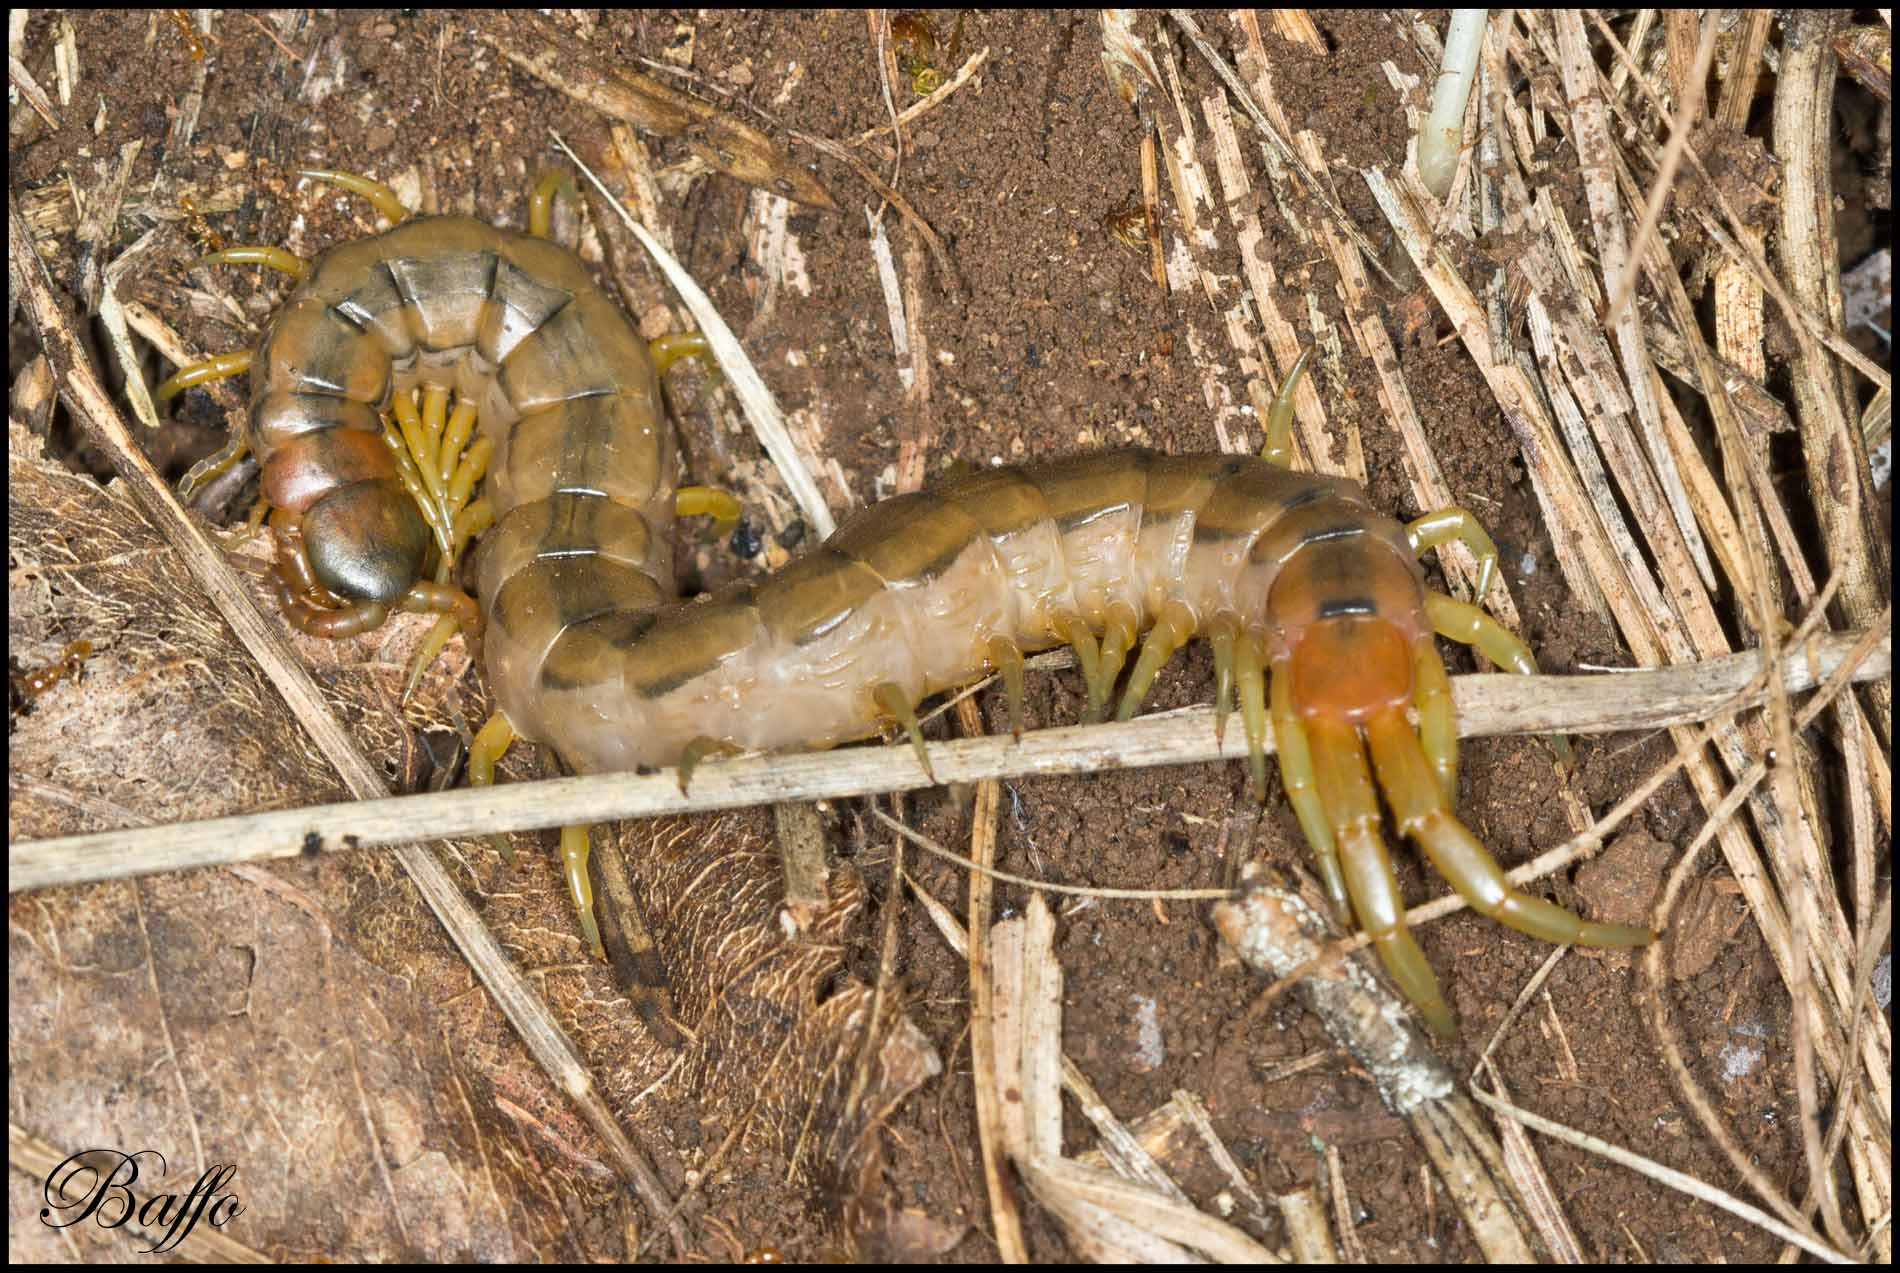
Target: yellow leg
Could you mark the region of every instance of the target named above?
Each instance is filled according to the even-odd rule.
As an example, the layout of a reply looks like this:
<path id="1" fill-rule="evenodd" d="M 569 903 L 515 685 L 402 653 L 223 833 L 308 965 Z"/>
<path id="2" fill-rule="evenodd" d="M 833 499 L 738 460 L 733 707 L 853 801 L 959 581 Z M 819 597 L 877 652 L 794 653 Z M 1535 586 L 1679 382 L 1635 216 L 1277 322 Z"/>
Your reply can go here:
<path id="1" fill-rule="evenodd" d="M 998 636 L 989 639 L 985 647 L 986 660 L 991 669 L 1003 677 L 1013 736 L 1019 743 L 1024 729 L 1025 672 L 1022 651 L 1016 642 L 1006 637 Z"/>
<path id="2" fill-rule="evenodd" d="M 588 867 L 591 849 L 590 828 L 584 824 L 563 826 L 561 830 L 561 856 L 564 872 L 584 935 L 596 959 L 606 961 L 606 955 L 594 914 L 594 901 Z"/>
<path id="3" fill-rule="evenodd" d="M 1352 913 L 1331 826 L 1317 787 L 1308 739 L 1291 702 L 1292 671 L 1290 657 L 1274 663 L 1270 677 L 1271 718 L 1283 784 L 1315 859 L 1335 920 L 1349 927 Z"/>
<path id="4" fill-rule="evenodd" d="M 419 581 L 410 588 L 398 605 L 405 611 L 415 613 L 435 613 L 440 616 L 411 662 L 402 697 L 404 704 L 412 696 L 424 672 L 435 660 L 458 631 L 478 632 L 481 627 L 481 611 L 475 599 L 460 589 L 443 583 Z"/>
<path id="5" fill-rule="evenodd" d="M 1193 637 L 1199 626 L 1198 617 L 1192 609 L 1177 599 L 1166 602 L 1153 627 L 1149 630 L 1117 711 L 1117 720 L 1129 720 L 1137 709 L 1159 671 L 1187 641 Z"/>
<path id="6" fill-rule="evenodd" d="M 1526 644 L 1487 613 L 1474 606 L 1428 590 L 1425 594 L 1426 614 L 1437 634 L 1474 647 L 1488 659 L 1502 668 L 1519 675 L 1536 675 L 1538 670 L 1534 656 Z M 1560 735 L 1551 735 L 1549 741 L 1566 767 L 1573 763 L 1573 755 L 1567 741 Z"/>
<path id="7" fill-rule="evenodd" d="M 675 498 L 675 510 L 678 517 L 711 516 L 718 531 L 723 533 L 736 525 L 744 507 L 737 498 L 720 488 L 701 485 L 690 485 L 678 488 Z"/>
<path id="8" fill-rule="evenodd" d="M 1208 632 L 1214 658 L 1216 675 L 1215 700 L 1215 724 L 1217 743 L 1224 742 L 1224 730 L 1234 699 L 1235 643 L 1242 633 L 1240 619 L 1231 612 L 1222 612 L 1210 622 Z"/>
<path id="9" fill-rule="evenodd" d="M 557 194 L 564 192 L 572 199 L 578 194 L 571 177 L 564 169 L 555 168 L 545 172 L 538 181 L 530 195 L 528 211 L 529 233 L 542 239 L 550 237 L 552 226 L 553 204 Z"/>
<path id="10" fill-rule="evenodd" d="M 313 263 L 275 245 L 236 245 L 209 254 L 192 263 L 187 269 L 194 270 L 211 265 L 232 264 L 261 265 L 275 270 L 299 282 L 307 279 Z"/>
<path id="11" fill-rule="evenodd" d="M 742 755 L 742 749 L 728 742 L 708 736 L 702 735 L 690 741 L 683 751 L 677 767 L 679 785 L 682 796 L 687 795 L 691 776 L 703 761 L 714 756 Z"/>
<path id="12" fill-rule="evenodd" d="M 1588 922 L 1561 907 L 1513 888 L 1492 856 L 1447 808 L 1418 739 L 1400 712 L 1388 711 L 1371 718 L 1365 728 L 1378 778 L 1401 832 L 1417 841 L 1438 870 L 1474 909 L 1516 930 L 1552 943 L 1615 947 L 1641 946 L 1655 938 L 1649 929 L 1625 925 Z"/>
<path id="13" fill-rule="evenodd" d="M 1287 469 L 1292 468 L 1293 450 L 1292 427 L 1294 416 L 1294 395 L 1300 378 L 1309 362 L 1312 350 L 1310 345 L 1301 354 L 1282 382 L 1273 402 L 1265 425 L 1266 439 L 1260 456 L 1276 467 Z"/>
<path id="14" fill-rule="evenodd" d="M 693 357 L 705 359 L 710 368 L 716 371 L 717 365 L 712 358 L 710 344 L 702 333 L 695 331 L 661 336 L 649 342 L 648 349 L 656 370 L 662 377 L 680 358 Z"/>
<path id="15" fill-rule="evenodd" d="M 493 785 L 495 766 L 515 738 L 515 730 L 504 712 L 497 711 L 484 725 L 470 744 L 466 765 L 468 786 L 475 787 Z M 514 865 L 514 855 L 506 837 L 498 834 L 490 834 L 489 839 L 508 865 Z"/>
<path id="16" fill-rule="evenodd" d="M 1104 626 L 1101 638 L 1100 702 L 1091 697 L 1089 721 L 1098 721 L 1105 718 L 1108 698 L 1125 662 L 1127 653 L 1134 645 L 1140 627 L 1140 615 L 1125 601 L 1117 600 L 1109 603 L 1104 618 Z"/>
<path id="17" fill-rule="evenodd" d="M 883 682 L 873 689 L 873 700 L 880 711 L 902 726 L 909 737 L 921 766 L 934 784 L 937 780 L 931 766 L 914 705 L 901 687 L 892 682 Z"/>
<path id="18" fill-rule="evenodd" d="M 389 186 L 359 175 L 338 170 L 318 169 L 298 170 L 297 175 L 331 184 L 367 199 L 393 224 L 399 224 L 408 219 L 409 211 Z"/>
<path id="19" fill-rule="evenodd" d="M 1265 747 L 1267 724 L 1266 690 L 1260 641 L 1253 633 L 1242 633 L 1237 643 L 1235 673 L 1236 689 L 1248 746 L 1250 770 L 1257 799 L 1264 803 L 1266 798 L 1265 777 Z"/>
<path id="20" fill-rule="evenodd" d="M 1436 774 L 1447 805 L 1455 804 L 1457 788 L 1458 739 L 1449 679 L 1433 641 L 1426 636 L 1417 642 L 1414 654 L 1414 700 L 1419 714 L 1420 736 L 1424 751 Z"/>
<path id="21" fill-rule="evenodd" d="M 1317 790 L 1333 828 L 1346 889 L 1361 926 L 1406 999 L 1414 1005 L 1436 1033 L 1447 1037 L 1456 1033 L 1455 1022 L 1428 961 L 1405 925 L 1403 903 L 1381 832 L 1378 808 L 1364 749 L 1353 725 L 1316 718 L 1308 722 Z"/>
<path id="22" fill-rule="evenodd" d="M 1098 702 L 1106 702 L 1108 687 L 1102 675 L 1100 647 L 1094 631 L 1080 615 L 1072 611 L 1063 611 L 1050 616 L 1051 634 L 1072 646 L 1084 683 L 1086 696 L 1092 708 Z"/>
<path id="23" fill-rule="evenodd" d="M 1478 577 L 1473 602 L 1481 605 L 1495 576 L 1498 556 L 1495 544 L 1475 515 L 1462 507 L 1452 506 L 1417 518 L 1406 526 L 1408 541 L 1415 556 L 1455 538 L 1470 550 L 1478 564 Z"/>
<path id="24" fill-rule="evenodd" d="M 467 461 L 465 453 L 469 448 L 469 442 L 478 418 L 478 408 L 472 401 L 460 398 L 441 436 L 438 450 L 439 476 L 445 487 L 452 489 L 459 466 Z M 492 452 L 492 441 L 482 439 Z"/>
<path id="25" fill-rule="evenodd" d="M 241 350 L 214 356 L 208 359 L 182 367 L 171 376 L 157 386 L 155 393 L 157 400 L 162 403 L 170 400 L 185 389 L 229 377 L 247 373 L 252 365 L 253 350 Z"/>
<path id="26" fill-rule="evenodd" d="M 181 502 L 188 502 L 211 481 L 231 468 L 249 453 L 249 440 L 245 430 L 239 429 L 220 450 L 195 464 L 178 483 L 177 496 Z"/>
<path id="27" fill-rule="evenodd" d="M 587 867 L 591 846 L 588 826 L 582 824 L 562 827 L 561 854 L 563 870 L 585 939 L 596 958 L 605 960 L 606 956 L 595 919 L 593 893 Z M 495 765 L 516 737 L 513 726 L 504 713 L 498 711 L 489 719 L 470 744 L 467 762 L 468 783 L 472 787 L 493 785 Z M 504 837 L 492 834 L 489 839 L 510 866 L 514 865 L 514 856 Z"/>

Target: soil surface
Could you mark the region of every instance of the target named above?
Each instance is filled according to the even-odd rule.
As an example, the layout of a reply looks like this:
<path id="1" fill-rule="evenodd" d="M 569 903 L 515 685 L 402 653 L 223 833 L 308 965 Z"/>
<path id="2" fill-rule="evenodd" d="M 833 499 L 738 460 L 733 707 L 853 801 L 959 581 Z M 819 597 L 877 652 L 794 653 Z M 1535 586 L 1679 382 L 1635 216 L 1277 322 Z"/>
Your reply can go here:
<path id="1" fill-rule="evenodd" d="M 793 206 L 786 224 L 803 271 L 768 281 L 755 261 L 762 195 L 722 175 L 662 183 L 674 242 L 835 481 L 825 491 L 840 511 L 893 493 L 906 443 L 922 447 L 924 476 L 1136 443 L 1181 453 L 1218 447 L 1193 350 L 1225 352 L 1219 317 L 1197 293 L 1160 294 L 1146 256 L 1111 234 L 1114 218 L 1141 199 L 1141 125 L 1104 77 L 1093 13 L 973 11 L 930 15 L 945 76 L 977 49 L 990 51 L 979 80 L 906 129 L 901 165 L 883 140 L 857 153 L 941 234 L 956 277 L 943 278 L 895 212 L 882 213 L 928 349 L 928 399 L 906 401 L 865 223 L 881 201 L 848 168 L 793 145 L 843 208 L 836 215 Z M 303 165 L 350 169 L 392 182 L 425 206 L 519 226 L 533 176 L 554 163 L 549 129 L 594 159 L 608 144 L 603 119 L 507 63 L 456 13 L 310 11 L 287 24 L 228 11 L 206 38 L 202 115 L 186 147 L 164 147 L 197 63 L 167 14 L 77 11 L 31 18 L 28 46 L 50 48 L 53 22 L 72 23 L 85 64 L 84 98 L 61 108 L 100 126 L 38 132 L 10 153 L 16 192 L 80 173 L 89 183 L 137 142 L 131 180 L 244 191 L 235 211 L 175 220 L 131 292 L 171 321 L 193 352 L 248 344 L 284 288 L 264 271 L 220 271 L 237 313 L 176 309 L 204 232 L 311 253 L 377 228 L 363 203 L 292 175 Z M 1370 1260 L 1472 1261 L 1480 1251 L 1433 1184 L 1425 1153 L 1293 995 L 1264 1002 L 1264 984 L 1222 957 L 1201 903 L 1070 902 L 1059 909 L 1065 1048 L 1119 1115 L 1131 1120 L 1189 1091 L 1262 1196 L 1307 1186 L 1338 1202 Z M 999 833 L 999 868 L 1065 883 L 1172 888 L 1222 887 L 1251 858 L 1303 873 L 1310 857 L 1275 774 L 1260 812 L 1241 766 L 1192 766 L 1007 784 Z M 1636 1012 L 1629 956 L 1570 951 L 1492 1055 L 1505 1087 L 1542 1114 L 1731 1190 L 1740 1184 L 1682 1111 Z M 784 140 L 787 128 L 847 140 L 889 121 L 862 15 L 685 11 L 557 18 L 595 52 L 631 67 L 691 40 L 690 74 L 658 74 Z M 1427 432 L 1457 499 L 1488 521 L 1532 646 L 1547 671 L 1628 664 L 1627 653 L 1566 591 L 1506 424 L 1460 344 L 1404 337 L 1406 293 L 1375 280 Z M 914 903 L 902 909 L 897 966 L 909 1013 L 944 1057 L 945 1069 L 889 1118 L 887 1156 L 922 1235 L 902 1255 L 975 1262 L 996 1257 L 973 1132 L 967 971 Z M 1714 878 L 1704 939 L 1674 1004 L 1705 1081 L 1765 1172 L 1786 1180 L 1800 1174 L 1784 998 L 1754 927 L 1730 925 Z M 1430 78 L 1387 14 L 1319 12 L 1326 58 L 1268 40 L 1287 112 L 1341 162 L 1340 201 L 1375 242 L 1384 228 L 1352 167 L 1404 161 L 1404 111 L 1380 64 Z M 1479 740 L 1464 747 L 1458 813 L 1508 868 L 1567 837 L 1560 783 L 1598 813 L 1669 754 L 1665 737 L 1579 739 L 1577 772 L 1565 778 L 1538 739 Z M 1537 1146 L 1585 1260 L 1766 1261 L 1777 1245 L 1759 1232 L 1594 1157 L 1541 1139 Z M 1466 912 L 1417 931 L 1464 1031 L 1444 1053 L 1464 1073 L 1552 949 Z M 831 1216 L 786 1190 L 784 1162 L 750 1157 L 742 1144 L 704 1188 L 703 1255 L 771 1248 L 793 1261 L 832 1254 Z M 1666 857 L 1701 825 L 1693 798 L 1674 782 L 1646 807 L 1611 860 L 1629 877 L 1546 881 L 1544 894 L 1587 913 L 1629 890 L 1644 897 Z M 849 806 L 832 811 L 833 849 L 864 877 L 872 899 L 846 940 L 851 970 L 875 981 L 891 847 Z M 805 539 L 795 516 L 748 504 L 748 558 L 699 533 L 685 575 L 689 587 L 764 571 Z M 1369 388 L 1325 384 L 1334 410 L 1358 422 L 1374 500 L 1411 518 L 1398 443 Z M 676 1096 L 644 1107 L 648 1147 L 675 1173 L 729 1124 Z M 153 449 L 173 478 L 223 438 L 224 407 L 196 392 L 175 405 L 179 427 Z M 688 443 L 697 482 L 729 482 L 719 464 L 758 467 L 759 447 L 722 420 Z M 1210 700 L 1213 661 L 1198 643 L 1164 670 L 1148 703 L 1156 710 Z M 1076 722 L 1084 704 L 1078 675 L 1031 676 L 1027 728 Z M 907 801 L 912 823 L 942 843 L 968 844 L 967 811 L 949 791 Z M 626 1254 L 597 1194 L 558 1199 L 595 1256 Z M 967 908 L 964 873 L 914 854 L 907 869 L 953 911 Z M 1285 276 L 1331 268 L 1302 259 L 1266 203 L 1267 255 Z M 1445 888 L 1410 848 L 1394 849 L 1398 879 L 1414 903 Z M 627 294 L 664 298 L 641 262 L 602 261 L 592 261 Z M 1026 1204 L 1032 1254 L 1068 1259 L 1058 1228 Z M 1192 53 L 1179 59 L 1188 101 L 1220 90 Z M 533 889 L 551 930 L 572 923 L 557 886 Z M 689 160 L 678 140 L 645 138 L 661 172 Z M 1227 1186 L 1213 1172 L 1180 1183 L 1205 1207 Z M 613 998 L 608 969 L 584 971 L 582 995 Z M 988 729 L 1009 728 L 1000 691 L 981 697 Z M 662 1078 L 664 1066 L 614 1080 L 624 1094 Z M 1209 15 L 1210 38 L 1231 54 L 1232 26 Z M 999 885 L 1000 912 L 1018 913 L 1026 894 Z M 1093 1143 L 1071 1108 L 1068 1150 Z M 484 708 L 470 677 L 462 712 L 478 721 Z M 1453 674 L 1473 669 L 1467 652 L 1446 648 Z M 900 77 L 897 107 L 917 97 Z"/>

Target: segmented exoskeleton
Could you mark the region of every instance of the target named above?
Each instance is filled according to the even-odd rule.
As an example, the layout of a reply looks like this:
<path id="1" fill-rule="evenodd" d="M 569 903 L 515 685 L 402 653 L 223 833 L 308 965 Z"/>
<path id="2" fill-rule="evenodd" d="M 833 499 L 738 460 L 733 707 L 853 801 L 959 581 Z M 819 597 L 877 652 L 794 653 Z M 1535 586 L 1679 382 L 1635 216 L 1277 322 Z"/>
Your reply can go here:
<path id="1" fill-rule="evenodd" d="M 721 751 L 834 745 L 901 724 L 928 768 L 914 707 L 928 695 L 1000 671 L 1020 730 L 1023 654 L 1062 643 L 1074 647 L 1094 716 L 1103 715 L 1128 655 L 1146 632 L 1118 709 L 1131 716 L 1162 665 L 1188 640 L 1204 635 L 1214 647 L 1219 721 L 1236 691 L 1257 786 L 1264 791 L 1264 741 L 1272 728 L 1287 789 L 1340 919 L 1356 914 L 1391 974 L 1437 1030 L 1454 1028 L 1433 974 L 1408 930 L 1380 828 L 1380 789 L 1398 822 L 1477 910 L 1548 941 L 1635 946 L 1648 930 L 1589 922 L 1510 887 L 1494 860 L 1454 815 L 1457 739 L 1449 685 L 1433 634 L 1474 644 L 1501 667 L 1535 671 L 1528 648 L 1480 610 L 1425 588 L 1417 553 L 1456 537 L 1480 558 L 1480 597 L 1495 573 L 1496 550 L 1471 514 L 1454 508 L 1402 525 L 1374 508 L 1359 485 L 1284 468 L 1297 365 L 1276 398 L 1263 458 L 1124 450 L 972 474 L 869 507 L 771 578 L 669 606 L 673 455 L 646 349 L 572 256 L 548 244 L 458 218 L 432 218 L 328 254 L 271 327 L 253 390 L 253 431 L 264 459 L 307 453 L 328 484 L 269 483 L 272 499 L 300 513 L 310 572 L 332 593 L 381 605 L 412 595 L 434 515 L 404 526 L 394 475 L 371 463 L 378 408 L 423 393 L 423 434 L 449 435 L 424 457 L 448 473 L 457 425 L 432 426 L 452 390 L 471 410 L 494 453 L 485 498 L 497 524 L 480 549 L 478 591 L 486 618 L 485 666 L 498 709 L 471 751 L 471 781 L 486 781 L 512 736 L 543 741 L 578 771 L 679 763 L 683 785 L 694 765 Z M 570 883 L 595 946 L 583 829 L 563 836 Z M 365 577 L 332 567 L 316 541 L 336 535 L 342 561 Z M 365 485 L 331 520 L 315 524 L 326 502 Z"/>

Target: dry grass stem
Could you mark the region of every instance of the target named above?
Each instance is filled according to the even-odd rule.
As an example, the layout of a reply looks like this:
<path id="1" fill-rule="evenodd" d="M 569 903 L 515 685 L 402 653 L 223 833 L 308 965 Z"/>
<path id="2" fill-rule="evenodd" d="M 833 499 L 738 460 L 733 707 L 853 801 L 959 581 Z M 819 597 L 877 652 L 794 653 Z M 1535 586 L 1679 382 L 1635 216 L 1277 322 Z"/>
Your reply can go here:
<path id="1" fill-rule="evenodd" d="M 681 793 L 676 773 L 591 775 L 496 787 L 372 800 L 10 845 L 9 890 L 324 851 L 764 804 L 915 789 L 935 785 L 907 746 L 709 760 L 695 771 L 690 793 Z M 1743 655 L 1690 667 L 1578 677 L 1520 677 L 1501 674 L 1454 678 L 1454 697 L 1462 736 L 1599 732 L 1654 727 L 1738 711 L 1752 704 L 1741 694 L 1758 670 L 1755 656 Z M 1245 743 L 1237 729 L 1216 740 L 1211 707 L 1203 706 L 1111 724 L 1033 731 L 1021 738 L 983 737 L 930 744 L 931 766 L 938 783 L 1244 759 Z M 1839 667 L 1855 638 L 1838 636 L 1818 640 L 1783 669 L 1790 693 L 1811 687 Z M 1883 632 L 1871 656 L 1852 673 L 1858 682 L 1888 675 L 1888 638 Z"/>

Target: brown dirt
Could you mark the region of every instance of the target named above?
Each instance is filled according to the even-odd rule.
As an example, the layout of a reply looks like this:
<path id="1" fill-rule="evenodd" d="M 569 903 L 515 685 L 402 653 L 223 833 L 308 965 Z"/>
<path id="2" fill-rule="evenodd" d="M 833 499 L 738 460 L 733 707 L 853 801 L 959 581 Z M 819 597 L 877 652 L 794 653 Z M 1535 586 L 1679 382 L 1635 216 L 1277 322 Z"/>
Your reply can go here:
<path id="1" fill-rule="evenodd" d="M 1091 14 L 969 11 L 961 50 L 991 49 L 981 87 L 964 90 L 912 131 L 899 185 L 948 242 L 960 276 L 956 293 L 923 288 L 934 393 L 924 413 L 904 409 L 860 209 L 876 199 L 836 164 L 817 168 L 845 213 L 793 212 L 792 229 L 809 264 L 810 295 L 785 295 L 763 320 L 742 222 L 752 193 L 726 178 L 700 180 L 672 215 L 685 262 L 742 337 L 784 406 L 812 410 L 857 503 L 885 494 L 904 437 L 929 429 L 928 472 L 1137 442 L 1183 452 L 1215 446 L 1184 330 L 1223 345 L 1200 297 L 1158 297 L 1145 261 L 1104 232 L 1103 219 L 1139 195 L 1138 125 L 1104 80 Z M 53 20 L 73 23 L 87 71 L 71 120 L 98 113 L 102 126 L 40 131 L 10 153 L 16 191 L 114 161 L 125 142 L 142 142 L 133 185 L 165 171 L 202 187 L 249 185 L 241 211 L 211 220 L 227 237 L 312 250 L 373 227 L 361 204 L 295 183 L 286 170 L 313 162 L 389 176 L 416 170 L 434 206 L 518 225 L 528 178 L 550 162 L 549 127 L 598 155 L 604 125 L 472 40 L 459 14 L 312 12 L 279 37 L 342 79 L 312 104 L 302 71 L 249 16 L 218 19 L 200 126 L 184 153 L 158 153 L 194 66 L 165 15 L 77 11 L 33 17 L 28 47 L 49 50 Z M 1105 903 L 1063 908 L 1057 951 L 1066 971 L 1065 1046 L 1117 1113 L 1132 1119 L 1183 1089 L 1199 1095 L 1257 1190 L 1330 1189 L 1330 1149 L 1366 1254 L 1376 1261 L 1471 1260 L 1479 1254 L 1462 1224 L 1428 1189 L 1424 1153 L 1291 996 L 1259 1012 L 1260 982 L 1224 964 L 1199 907 Z M 1277 782 L 1257 819 L 1240 768 L 1204 766 L 1008 784 L 997 865 L 1059 881 L 1166 887 L 1217 887 L 1250 855 L 1295 868 L 1307 852 Z M 1636 1015 L 1628 956 L 1572 952 L 1495 1058 L 1517 1098 L 1549 1116 L 1729 1189 L 1739 1184 L 1683 1113 Z M 585 43 L 626 60 L 657 55 L 683 21 L 696 29 L 694 69 L 721 103 L 826 137 L 847 138 L 886 120 L 862 17 L 851 14 L 697 12 L 688 16 L 597 12 Z M 1566 592 L 1505 424 L 1461 348 L 1426 344 L 1402 355 L 1431 440 L 1457 496 L 1490 519 L 1533 646 L 1548 670 L 1628 658 Z M 915 905 L 905 909 L 898 963 L 911 1014 L 945 1057 L 946 1073 L 896 1112 L 887 1152 L 907 1206 L 962 1233 L 946 1259 L 994 1258 L 972 1129 L 966 972 Z M 1789 1179 L 1799 1168 L 1784 999 L 1754 928 L 1730 932 L 1712 903 L 1710 939 L 1675 1002 L 1704 1078 L 1769 1175 Z M 1586 1259 L 1765 1260 L 1776 1245 L 1760 1233 L 1594 1158 L 1545 1141 L 1538 1145 Z M 1379 61 L 1420 69 L 1378 14 L 1318 15 L 1334 56 L 1291 54 L 1279 85 L 1290 110 L 1350 161 L 1403 158 L 1402 116 Z M 1535 740 L 1506 738 L 1467 746 L 1460 813 L 1508 867 L 1565 836 L 1548 752 Z M 1550 949 L 1464 913 L 1419 931 L 1465 1029 L 1449 1058 L 1466 1065 Z M 706 1208 L 748 1247 L 773 1246 L 793 1261 L 827 1258 L 831 1220 L 785 1184 L 785 1162 L 740 1148 L 705 1190 Z M 544 1147 L 548 1206 L 567 1213 L 571 1254 L 623 1255 L 620 1206 Z M 643 1107 L 638 1127 L 671 1180 L 694 1167 L 730 1124 L 676 1092 Z M 1582 740 L 1576 790 L 1599 810 L 1668 753 L 1661 737 Z M 135 293 L 168 316 L 198 350 L 242 345 L 252 333 L 171 309 L 196 244 L 175 232 Z M 888 890 L 888 843 L 850 833 L 846 810 L 833 845 L 865 878 L 874 900 L 847 938 L 847 965 L 868 982 L 877 967 L 876 904 Z M 1397 442 L 1367 392 L 1357 406 L 1375 498 L 1407 516 Z M 483 876 L 540 911 L 545 932 L 572 923 L 544 862 Z M 1160 708 L 1208 699 L 1212 662 L 1200 646 L 1165 671 L 1150 702 Z M 1075 721 L 1081 704 L 1079 680 L 1060 673 L 1031 681 L 1029 728 Z M 1701 823 L 1690 796 L 1673 783 L 1642 815 L 1647 833 L 1678 847 Z M 917 826 L 945 843 L 967 842 L 964 811 L 941 791 L 910 803 Z M 666 1053 L 649 1048 L 610 1082 L 619 1107 L 665 1072 Z M 223 279 L 255 324 L 280 292 L 272 279 Z M 962 909 L 964 877 L 928 860 L 910 868 L 940 900 Z M 605 968 L 583 967 L 564 994 L 611 1005 L 618 995 Z M 1443 887 L 1407 850 L 1396 861 L 1406 896 L 1420 901 Z M 1031 1252 L 1065 1259 L 1059 1232 L 1029 1205 Z M 398 889 L 388 870 L 343 860 L 363 888 Z M 202 398 L 179 409 L 215 429 L 221 416 Z M 1159 1054 L 1140 1046 L 1142 1013 L 1160 1023 Z M 733 1255 L 707 1225 L 696 1231 L 706 1256 Z M 1188 96 L 1210 91 L 1209 74 L 1187 60 Z M 1269 1083 L 1263 1076 L 1314 1054 L 1321 1063 Z M 1349 212 L 1373 229 L 1358 187 L 1344 191 Z M 1213 1178 L 1183 1183 L 1205 1205 L 1222 1184 Z M 653 140 L 657 167 L 683 157 L 676 143 Z M 994 693 L 983 700 L 989 729 L 1008 727 Z M 484 1048 L 513 1046 L 487 1015 Z M 1021 891 L 1000 887 L 1001 908 L 1020 910 Z M 1557 899 L 1578 906 L 1578 887 L 1557 881 Z M 286 1256 L 269 1231 L 242 1237 Z M 140 1140 L 137 1124 L 93 1131 Z M 332 1259 L 362 1254 L 340 1235 Z M 705 573 L 729 569 L 706 550 Z"/>

